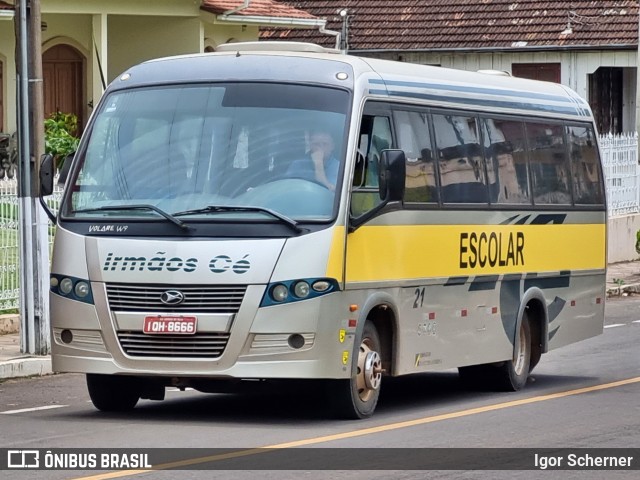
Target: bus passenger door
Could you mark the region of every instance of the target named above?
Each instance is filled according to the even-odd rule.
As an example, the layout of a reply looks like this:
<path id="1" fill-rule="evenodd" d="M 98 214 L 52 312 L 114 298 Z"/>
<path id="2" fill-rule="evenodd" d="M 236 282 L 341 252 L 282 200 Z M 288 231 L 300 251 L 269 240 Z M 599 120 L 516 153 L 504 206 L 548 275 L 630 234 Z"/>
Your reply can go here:
<path id="1" fill-rule="evenodd" d="M 358 157 L 355 167 L 351 194 L 350 213 L 351 219 L 360 219 L 382 202 L 379 194 L 378 177 L 380 154 L 382 150 L 390 148 L 392 144 L 391 121 L 390 115 L 372 113 L 367 115 L 366 110 L 362 120 L 359 136 Z M 348 234 L 346 242 L 345 283 L 346 288 L 360 288 L 358 283 L 384 280 L 385 270 L 378 260 L 380 249 L 385 247 L 380 242 L 381 236 L 376 240 L 377 227 L 373 226 L 379 217 L 373 217 Z"/>
<path id="2" fill-rule="evenodd" d="M 390 122 L 389 117 L 384 116 L 364 115 L 361 126 L 358 150 L 358 157 L 355 169 L 352 189 L 351 204 L 351 217 L 357 217 L 365 213 L 381 203 L 378 186 L 378 170 L 381 150 L 391 148 L 392 140 Z"/>

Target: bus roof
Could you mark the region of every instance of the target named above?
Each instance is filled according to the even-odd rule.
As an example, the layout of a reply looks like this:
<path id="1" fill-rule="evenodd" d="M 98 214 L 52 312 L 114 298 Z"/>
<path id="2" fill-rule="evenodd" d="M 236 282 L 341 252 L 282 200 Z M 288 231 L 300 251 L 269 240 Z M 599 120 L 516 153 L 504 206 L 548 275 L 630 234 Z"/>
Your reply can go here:
<path id="1" fill-rule="evenodd" d="M 151 60 L 133 67 L 110 85 L 109 90 L 145 85 L 191 82 L 232 81 L 275 81 L 333 85 L 353 89 L 358 80 L 364 82 L 367 94 L 374 98 L 419 103 L 435 106 L 507 113 L 529 114 L 539 116 L 555 116 L 580 120 L 592 120 L 591 110 L 587 102 L 569 88 L 561 84 L 524 79 L 484 72 L 475 72 L 341 54 L 337 51 L 299 42 L 248 42 L 224 45 L 220 52 L 177 56 Z M 342 72 L 348 73 L 347 78 L 338 76 Z"/>

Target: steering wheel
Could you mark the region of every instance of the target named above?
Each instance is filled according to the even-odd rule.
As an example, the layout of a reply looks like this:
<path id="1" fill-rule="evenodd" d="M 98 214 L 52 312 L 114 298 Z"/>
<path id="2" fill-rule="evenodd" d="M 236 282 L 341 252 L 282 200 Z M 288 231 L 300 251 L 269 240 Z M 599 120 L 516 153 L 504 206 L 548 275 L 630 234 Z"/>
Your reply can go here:
<path id="1" fill-rule="evenodd" d="M 322 187 L 323 189 L 331 191 L 331 189 L 316 179 L 307 177 L 295 176 L 279 175 L 268 180 L 268 181 L 255 185 L 253 181 L 259 176 L 255 175 L 245 181 L 239 186 L 235 188 L 231 194 L 232 198 L 244 194 L 252 189 L 254 184 L 256 189 L 276 182 L 290 180 L 302 180 L 315 185 Z"/>

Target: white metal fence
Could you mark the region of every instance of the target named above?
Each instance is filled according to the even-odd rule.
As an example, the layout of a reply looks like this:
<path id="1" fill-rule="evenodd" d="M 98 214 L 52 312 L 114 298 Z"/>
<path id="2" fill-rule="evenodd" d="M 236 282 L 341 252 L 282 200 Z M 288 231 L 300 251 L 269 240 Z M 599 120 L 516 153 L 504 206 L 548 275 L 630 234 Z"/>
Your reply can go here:
<path id="1" fill-rule="evenodd" d="M 0 312 L 18 308 L 19 291 L 18 246 L 18 223 L 17 219 L 18 203 L 16 192 L 17 183 L 15 179 L 1 179 L 0 184 Z"/>
<path id="2" fill-rule="evenodd" d="M 0 314 L 19 309 L 19 255 L 18 210 L 19 203 L 17 193 L 18 186 L 15 178 L 6 178 L 0 179 Z M 47 198 L 47 203 L 52 210 L 57 211 L 63 188 L 56 186 L 53 195 Z M 48 230 L 48 241 L 50 248 L 53 243 L 54 229 L 52 225 Z"/>
<path id="3" fill-rule="evenodd" d="M 607 192 L 609 216 L 617 216 L 636 213 L 640 212 L 640 167 L 638 163 L 638 137 L 636 132 L 632 134 L 613 135 L 609 134 L 601 136 L 600 141 L 603 158 L 603 165 Z"/>
<path id="4" fill-rule="evenodd" d="M 638 163 L 638 138 L 636 133 L 619 135 L 604 135 L 600 137 L 610 217 L 640 212 L 640 167 Z M 19 308 L 19 256 L 17 179 L 2 178 L 0 182 L 0 312 Z M 62 191 L 61 187 L 56 187 L 56 191 L 46 202 L 56 212 Z M 49 230 L 49 244 L 52 245 L 54 230 L 52 226 Z"/>

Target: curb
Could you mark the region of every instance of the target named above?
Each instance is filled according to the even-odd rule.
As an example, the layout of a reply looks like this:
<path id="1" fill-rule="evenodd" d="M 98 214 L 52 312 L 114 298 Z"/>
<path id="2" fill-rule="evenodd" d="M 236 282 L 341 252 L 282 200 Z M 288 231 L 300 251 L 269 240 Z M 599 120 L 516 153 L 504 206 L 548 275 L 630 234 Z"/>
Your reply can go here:
<path id="1" fill-rule="evenodd" d="M 613 287 L 608 287 L 606 290 L 606 296 L 611 297 L 624 296 L 625 294 L 636 293 L 640 293 L 640 283 L 636 283 L 634 284 L 630 284 Z"/>
<path id="2" fill-rule="evenodd" d="M 43 356 L 41 357 L 27 357 L 8 360 L 0 363 L 0 380 L 9 378 L 13 378 L 48 375 L 52 373 L 51 356 Z"/>

